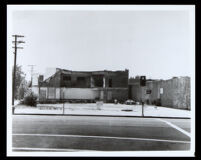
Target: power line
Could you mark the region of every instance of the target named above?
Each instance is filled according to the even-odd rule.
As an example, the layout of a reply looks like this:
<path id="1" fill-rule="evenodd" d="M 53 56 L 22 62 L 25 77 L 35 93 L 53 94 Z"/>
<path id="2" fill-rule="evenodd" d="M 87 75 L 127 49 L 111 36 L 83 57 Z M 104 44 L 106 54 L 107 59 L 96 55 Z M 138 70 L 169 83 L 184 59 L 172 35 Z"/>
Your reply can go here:
<path id="1" fill-rule="evenodd" d="M 34 66 L 37 66 L 35 65 L 29 65 L 27 66 L 31 67 L 31 87 L 32 85 L 33 76 Z"/>
<path id="2" fill-rule="evenodd" d="M 15 91 L 15 83 L 16 71 L 16 67 L 17 53 L 17 49 L 23 49 L 23 47 L 17 47 L 18 44 L 25 43 L 24 41 L 20 41 L 16 39 L 24 37 L 23 35 L 12 35 L 13 38 L 14 36 L 14 41 L 11 41 L 14 43 L 14 47 L 11 48 L 14 48 L 14 69 L 13 78 L 12 93 L 12 105 L 14 105 L 14 101 Z"/>

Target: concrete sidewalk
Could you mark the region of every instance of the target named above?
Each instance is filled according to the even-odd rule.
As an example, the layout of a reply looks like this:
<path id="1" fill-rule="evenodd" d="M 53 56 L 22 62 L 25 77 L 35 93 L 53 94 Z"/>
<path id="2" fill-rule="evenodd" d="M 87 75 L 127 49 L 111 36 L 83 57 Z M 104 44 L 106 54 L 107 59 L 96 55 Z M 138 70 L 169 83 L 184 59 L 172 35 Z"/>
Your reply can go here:
<path id="1" fill-rule="evenodd" d="M 102 105 L 103 106 L 98 106 L 94 103 L 81 104 L 77 104 L 65 103 L 64 105 L 62 104 L 38 104 L 37 107 L 33 107 L 22 105 L 16 105 L 15 108 L 15 114 L 34 114 L 55 115 L 53 114 L 60 115 L 82 115 L 101 116 L 126 116 L 137 117 L 142 116 L 142 106 L 140 105 L 135 105 L 115 104 L 111 104 L 107 103 Z M 149 105 L 145 105 L 144 108 L 144 116 L 147 117 L 165 117 L 190 118 L 191 116 L 191 112 L 187 110 L 174 109 L 165 107 L 158 107 Z M 65 108 L 64 110 L 63 112 L 63 108 Z"/>

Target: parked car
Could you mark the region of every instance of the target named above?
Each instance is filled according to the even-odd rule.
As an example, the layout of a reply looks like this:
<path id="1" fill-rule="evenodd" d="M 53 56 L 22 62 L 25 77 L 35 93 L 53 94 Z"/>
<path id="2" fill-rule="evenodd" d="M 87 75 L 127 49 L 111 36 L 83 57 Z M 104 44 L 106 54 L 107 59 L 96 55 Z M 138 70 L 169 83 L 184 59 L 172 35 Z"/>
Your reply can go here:
<path id="1" fill-rule="evenodd" d="M 129 105 L 136 104 L 135 101 L 134 101 L 130 99 L 129 99 L 125 101 L 125 104 Z"/>

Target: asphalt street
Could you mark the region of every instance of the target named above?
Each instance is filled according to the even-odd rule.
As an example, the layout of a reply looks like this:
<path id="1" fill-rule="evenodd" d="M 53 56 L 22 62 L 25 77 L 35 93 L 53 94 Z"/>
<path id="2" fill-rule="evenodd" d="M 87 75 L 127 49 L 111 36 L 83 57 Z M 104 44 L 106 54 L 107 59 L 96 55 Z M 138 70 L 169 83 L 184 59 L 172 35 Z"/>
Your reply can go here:
<path id="1" fill-rule="evenodd" d="M 61 116 L 17 115 L 13 115 L 13 151 L 74 151 L 81 150 L 110 151 L 149 151 L 180 150 L 190 150 L 190 119 L 170 119 L 148 118 L 120 117 L 106 117 L 84 116 Z"/>

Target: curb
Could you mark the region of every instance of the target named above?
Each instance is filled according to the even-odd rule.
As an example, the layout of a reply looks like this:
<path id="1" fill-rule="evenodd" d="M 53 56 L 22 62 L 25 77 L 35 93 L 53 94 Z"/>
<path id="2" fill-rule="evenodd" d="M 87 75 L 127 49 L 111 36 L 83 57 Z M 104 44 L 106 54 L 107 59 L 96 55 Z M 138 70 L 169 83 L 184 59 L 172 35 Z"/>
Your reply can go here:
<path id="1" fill-rule="evenodd" d="M 16 113 L 12 115 L 31 115 L 46 116 L 87 116 L 102 117 L 123 117 L 138 118 L 158 118 L 173 119 L 190 119 L 192 118 L 186 117 L 168 117 L 152 116 L 138 116 L 122 115 L 90 115 L 84 114 L 86 115 L 80 114 L 32 114 Z"/>

